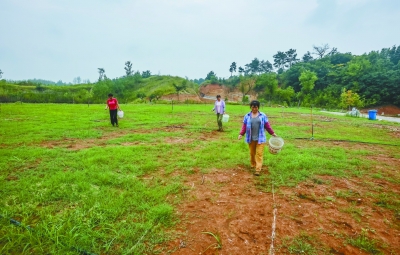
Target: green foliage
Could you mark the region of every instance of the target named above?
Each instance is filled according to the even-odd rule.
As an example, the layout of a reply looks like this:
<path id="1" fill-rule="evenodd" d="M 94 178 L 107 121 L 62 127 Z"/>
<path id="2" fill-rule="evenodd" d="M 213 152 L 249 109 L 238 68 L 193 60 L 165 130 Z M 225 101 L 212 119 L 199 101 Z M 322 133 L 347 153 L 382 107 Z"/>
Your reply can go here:
<path id="1" fill-rule="evenodd" d="M 285 239 L 283 245 L 283 246 L 287 248 L 290 254 L 310 254 L 308 255 L 318 254 L 318 249 L 316 248 L 317 244 L 315 239 L 311 236 L 308 235 L 304 233 L 301 233 L 301 234 L 291 239 Z"/>
<path id="2" fill-rule="evenodd" d="M 148 70 L 147 71 L 143 71 L 142 74 L 142 78 L 147 78 L 151 76 L 151 72 Z"/>
<path id="3" fill-rule="evenodd" d="M 376 245 L 377 247 L 378 242 L 375 240 L 368 238 L 367 233 L 368 233 L 368 229 L 362 229 L 362 233 L 360 235 L 348 239 L 347 242 L 353 246 L 372 254 L 381 254 L 381 252 L 377 249 Z"/>
<path id="4" fill-rule="evenodd" d="M 187 80 L 183 80 L 180 85 L 178 85 L 174 83 L 172 84 L 175 89 L 176 92 L 178 96 L 178 102 L 179 100 L 179 93 L 187 88 Z"/>
<path id="5" fill-rule="evenodd" d="M 274 97 L 278 89 L 278 84 L 277 75 L 274 73 L 264 73 L 257 78 L 256 83 L 254 87 L 254 91 L 261 93 L 263 98 L 268 98 L 271 106 L 271 101 L 273 97 Z"/>
<path id="6" fill-rule="evenodd" d="M 229 70 L 229 71 L 231 74 L 232 77 L 232 73 L 235 72 L 236 72 L 236 62 L 233 62 L 230 67 Z"/>
<path id="7" fill-rule="evenodd" d="M 204 82 L 202 83 L 207 84 L 217 84 L 218 82 L 218 78 L 216 74 L 212 71 L 210 71 L 207 75 Z"/>
<path id="8" fill-rule="evenodd" d="M 212 244 L 208 247 L 207 247 L 205 251 L 202 252 L 204 252 L 210 248 L 213 247 L 216 249 L 222 249 L 222 242 L 220 236 L 217 234 L 215 234 L 211 232 L 202 232 L 203 234 L 207 234 L 213 237 L 216 241 L 216 243 Z"/>
<path id="9" fill-rule="evenodd" d="M 178 77 L 164 76 L 151 76 L 147 78 L 142 78 L 141 74 L 137 72 L 135 74 L 111 80 L 112 79 L 105 78 L 93 84 L 84 84 L 65 86 L 47 85 L 30 82 L 22 82 L 23 85 L 11 83 L 4 80 L 0 82 L 0 102 L 14 102 L 19 101 L 23 102 L 48 103 L 104 103 L 109 93 L 113 93 L 116 98 L 121 102 L 131 102 L 139 98 L 159 99 L 163 96 L 177 93 L 171 83 L 181 84 L 185 81 L 188 92 L 198 94 L 199 87 L 194 83 Z"/>
<path id="10" fill-rule="evenodd" d="M 125 63 L 125 67 L 124 67 L 126 74 L 126 76 L 129 76 L 133 74 L 132 65 L 133 64 L 129 61 L 128 61 L 126 62 Z"/>
<path id="11" fill-rule="evenodd" d="M 352 92 L 351 90 L 347 90 L 347 92 L 345 88 L 343 88 L 343 91 L 341 95 L 341 103 L 340 105 L 346 109 L 350 109 L 352 107 L 361 107 L 364 105 L 360 97 L 357 93 Z"/>
<path id="12" fill-rule="evenodd" d="M 315 85 L 315 81 L 318 80 L 316 73 L 308 70 L 302 71 L 299 77 L 300 84 L 302 87 L 302 88 L 300 92 L 298 92 L 299 104 L 300 106 L 300 102 L 305 99 L 309 99 L 307 100 L 310 104 L 312 100 L 310 97 L 311 92 L 313 89 Z"/>
<path id="13" fill-rule="evenodd" d="M 285 89 L 279 88 L 277 89 L 276 94 L 280 101 L 286 102 L 287 105 L 290 106 L 290 103 L 295 94 L 294 89 L 290 86 Z"/>

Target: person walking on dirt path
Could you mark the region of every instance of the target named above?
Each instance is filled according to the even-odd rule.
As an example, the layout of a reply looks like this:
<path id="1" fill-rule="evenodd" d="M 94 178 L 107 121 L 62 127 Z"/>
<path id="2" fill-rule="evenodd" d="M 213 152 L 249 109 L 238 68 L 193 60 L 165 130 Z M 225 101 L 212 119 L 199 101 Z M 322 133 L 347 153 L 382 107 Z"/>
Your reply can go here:
<path id="1" fill-rule="evenodd" d="M 116 127 L 120 126 L 118 124 L 117 111 L 121 109 L 120 108 L 117 99 L 112 96 L 114 95 L 110 93 L 109 95 L 108 93 L 108 99 L 106 105 L 107 103 L 105 110 L 108 108 L 110 113 L 110 118 L 112 126 L 116 126 Z"/>
<path id="2" fill-rule="evenodd" d="M 217 95 L 217 100 L 215 101 L 214 108 L 213 107 L 212 111 L 215 111 L 217 116 L 218 131 L 223 131 L 222 124 L 222 118 L 224 113 L 225 115 L 225 102 L 222 100 L 220 95 Z"/>
<path id="3" fill-rule="evenodd" d="M 246 141 L 249 145 L 250 155 L 250 161 L 251 167 L 255 169 L 254 175 L 260 175 L 262 167 L 263 161 L 264 146 L 267 140 L 265 133 L 265 129 L 271 135 L 276 137 L 277 136 L 271 127 L 268 121 L 268 117 L 263 113 L 259 111 L 260 105 L 259 101 L 253 100 L 250 104 L 251 111 L 244 116 L 242 128 L 238 137 L 239 141 L 246 132 Z"/>

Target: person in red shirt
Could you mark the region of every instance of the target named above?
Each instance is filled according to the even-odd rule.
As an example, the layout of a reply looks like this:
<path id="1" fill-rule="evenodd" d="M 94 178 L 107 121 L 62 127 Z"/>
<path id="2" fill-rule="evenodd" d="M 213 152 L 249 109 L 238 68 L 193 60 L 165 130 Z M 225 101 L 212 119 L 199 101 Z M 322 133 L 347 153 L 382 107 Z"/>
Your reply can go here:
<path id="1" fill-rule="evenodd" d="M 109 108 L 111 124 L 118 127 L 119 126 L 118 124 L 117 111 L 121 109 L 120 108 L 117 99 L 113 97 L 113 94 L 109 93 L 108 96 L 107 105 L 105 109 Z"/>

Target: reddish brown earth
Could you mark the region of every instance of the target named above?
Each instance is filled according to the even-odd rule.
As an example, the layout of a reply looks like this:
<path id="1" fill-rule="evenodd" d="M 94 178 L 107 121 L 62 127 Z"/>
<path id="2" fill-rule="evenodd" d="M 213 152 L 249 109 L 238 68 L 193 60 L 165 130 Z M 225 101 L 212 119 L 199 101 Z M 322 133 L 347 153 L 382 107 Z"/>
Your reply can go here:
<path id="1" fill-rule="evenodd" d="M 236 101 L 234 102 L 242 101 L 243 93 L 238 89 L 231 89 L 225 86 L 217 84 L 207 84 L 209 85 L 201 86 L 200 89 L 200 93 L 212 97 L 216 97 L 217 95 L 221 95 L 221 96 L 224 100 L 228 98 L 228 101 Z M 249 96 L 250 96 L 249 100 L 253 100 L 257 99 L 257 95 L 254 93 L 250 93 Z"/>
<path id="2" fill-rule="evenodd" d="M 377 114 L 380 115 L 384 114 L 384 116 L 398 116 L 400 113 L 400 108 L 396 106 L 392 105 L 385 105 L 387 106 L 382 106 L 374 108 L 364 109 L 360 111 L 363 113 L 368 113 L 368 110 L 372 110 L 373 109 L 377 110 Z"/>
<path id="3" fill-rule="evenodd" d="M 209 101 L 213 101 L 216 96 L 219 95 L 225 100 L 228 99 L 228 101 L 238 102 L 242 101 L 243 94 L 240 90 L 236 89 L 231 89 L 225 86 L 217 84 L 207 84 L 209 85 L 204 85 L 200 87 L 200 95 L 192 94 L 183 94 L 185 93 L 179 95 L 173 94 L 163 96 L 159 99 L 166 100 L 182 101 L 181 102 L 188 100 L 198 102 Z M 257 94 L 251 92 L 249 95 L 251 101 L 257 99 Z M 214 99 L 205 98 L 201 96 L 204 95 Z"/>
<path id="4" fill-rule="evenodd" d="M 239 166 L 234 169 L 216 169 L 206 174 L 198 172 L 186 178 L 184 200 L 178 207 L 178 214 L 181 220 L 177 233 L 178 237 L 169 243 L 166 254 L 289 254 L 289 247 L 295 243 L 292 239 L 307 240 L 317 249 L 315 254 L 378 254 L 378 251 L 366 252 L 347 243 L 350 239 L 360 237 L 362 233 L 375 243 L 375 247 L 383 254 L 400 254 L 400 214 L 377 205 L 379 192 L 383 190 L 393 192 L 399 198 L 400 186 L 385 180 L 367 177 L 350 179 L 327 176 L 317 176 L 312 180 L 301 183 L 294 187 L 275 187 L 273 191 L 265 192 L 258 188 L 263 185 L 262 179 L 268 177 L 268 172 L 265 167 L 263 176 L 255 178 L 247 166 Z M 383 151 L 377 152 L 373 159 L 380 162 L 373 171 L 386 173 L 397 179 L 400 166 L 400 160 Z M 363 149 L 369 149 L 370 145 L 335 142 L 334 146 Z M 220 248 L 217 241 L 210 233 L 218 235 L 221 241 Z M 347 196 L 338 196 L 341 192 Z M 275 232 L 272 230 L 275 223 Z"/>

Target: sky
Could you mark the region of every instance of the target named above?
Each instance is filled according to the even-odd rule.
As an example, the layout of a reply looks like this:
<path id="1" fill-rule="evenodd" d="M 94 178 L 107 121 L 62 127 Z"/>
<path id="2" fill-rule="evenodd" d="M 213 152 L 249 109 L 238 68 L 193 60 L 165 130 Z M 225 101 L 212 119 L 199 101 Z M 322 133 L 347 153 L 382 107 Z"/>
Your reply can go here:
<path id="1" fill-rule="evenodd" d="M 3 79 L 12 80 L 41 79 L 56 81 L 71 82 L 77 77 L 94 82 L 98 79 L 98 68 L 104 68 L 108 78 L 117 78 L 125 75 L 125 62 L 130 61 L 134 70 L 143 71 L 150 70 L 152 74 L 178 76 L 193 79 L 205 78 L 211 70 L 219 77 L 230 77 L 229 68 L 232 62 L 243 67 L 255 58 L 273 63 L 273 54 L 295 48 L 300 59 L 307 51 L 313 52 L 313 46 L 327 45 L 337 48 L 339 52 L 349 52 L 358 55 L 400 44 L 400 0 L 248 0 L 244 1 L 230 0 L 0 0 L 0 69 L 3 73 Z"/>

